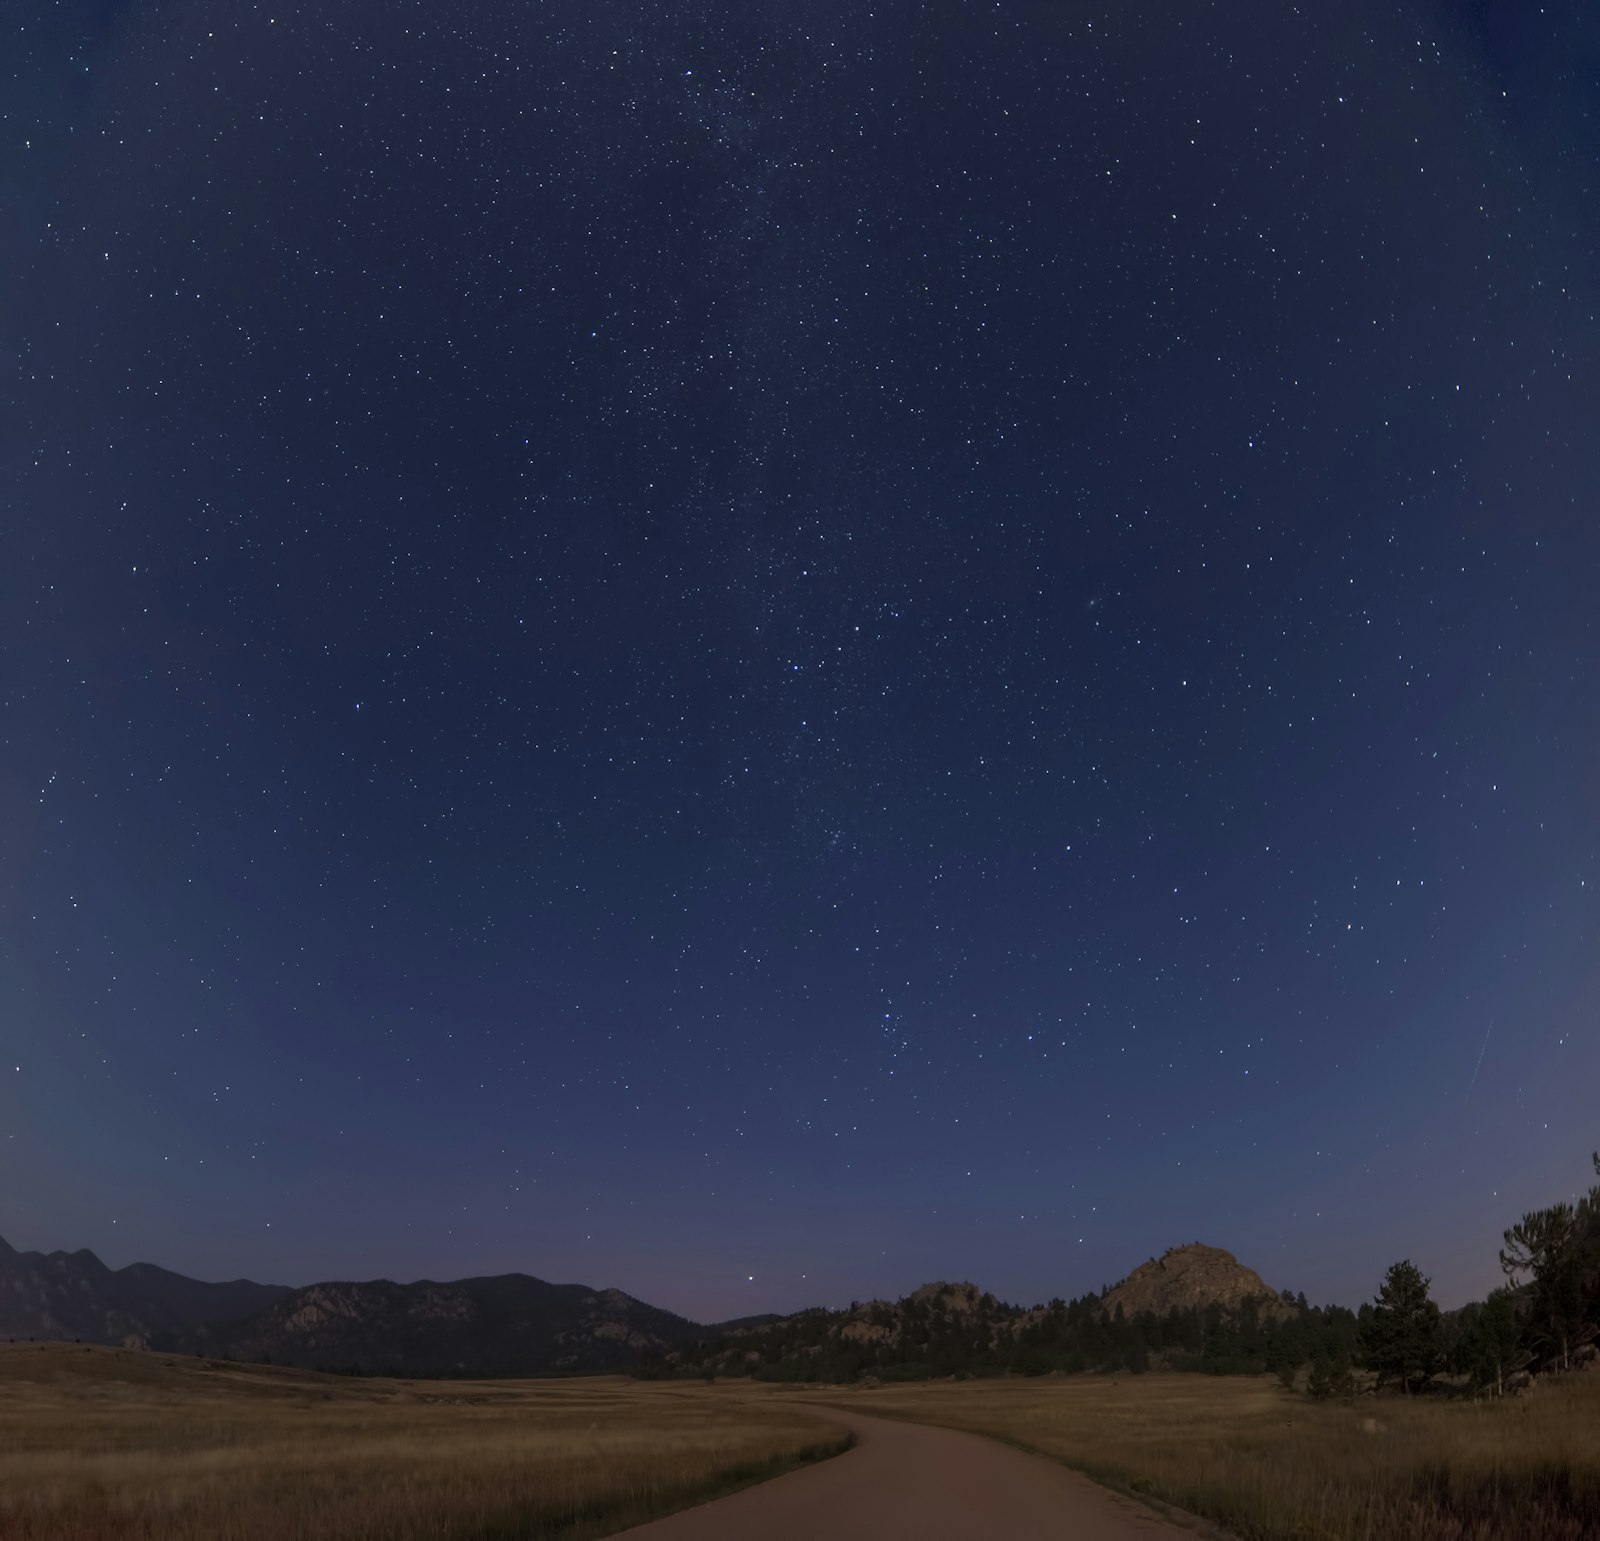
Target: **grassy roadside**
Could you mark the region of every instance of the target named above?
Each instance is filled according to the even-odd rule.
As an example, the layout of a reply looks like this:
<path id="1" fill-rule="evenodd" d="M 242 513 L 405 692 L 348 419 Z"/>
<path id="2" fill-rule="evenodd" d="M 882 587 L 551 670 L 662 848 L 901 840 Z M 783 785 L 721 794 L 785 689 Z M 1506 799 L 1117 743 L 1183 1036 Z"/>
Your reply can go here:
<path id="1" fill-rule="evenodd" d="M 1600 1535 L 1600 1374 L 1584 1374 L 1540 1386 L 1524 1397 L 1498 1404 L 1391 1399 L 1322 1405 L 1285 1392 L 1272 1381 L 1190 1376 L 1068 1377 L 885 1387 L 827 1395 L 833 1406 L 978 1432 L 1065 1463 L 1118 1491 L 1210 1521 L 1247 1541 L 1583 1541 Z"/>
<path id="2" fill-rule="evenodd" d="M 802 1410 L 732 1398 L 701 1387 L 656 1387 L 618 1379 L 460 1383 L 363 1380 L 106 1349 L 0 1344 L 0 1534 L 17 1541 L 512 1541 L 587 1541 L 772 1477 L 846 1449 L 849 1437 Z"/>
<path id="3" fill-rule="evenodd" d="M 593 1541 L 667 1515 L 718 1499 L 838 1455 L 850 1448 L 853 1437 L 841 1432 L 837 1437 L 793 1451 L 722 1469 L 704 1480 L 685 1484 L 676 1493 L 667 1485 L 650 1494 L 645 1504 L 613 1501 L 605 1495 L 566 1514 L 535 1513 L 507 1515 L 479 1531 L 461 1534 L 461 1541 Z"/>

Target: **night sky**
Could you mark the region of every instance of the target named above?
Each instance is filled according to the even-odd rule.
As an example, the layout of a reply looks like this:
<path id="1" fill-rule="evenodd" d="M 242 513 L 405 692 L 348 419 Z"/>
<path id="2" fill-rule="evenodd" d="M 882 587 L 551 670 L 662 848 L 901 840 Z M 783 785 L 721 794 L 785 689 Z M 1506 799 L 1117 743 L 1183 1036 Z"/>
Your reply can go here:
<path id="1" fill-rule="evenodd" d="M 1023 0 L 651 0 L 18 0 L 0 26 L 0 1235 L 223 1278 L 444 1277 L 513 1270 L 616 1287 L 702 1319 L 890 1294 L 950 1276 L 1026 1301 L 1093 1290 L 1171 1244 L 1204 1239 L 1314 1299 L 1356 1304 L 1407 1254 L 1451 1305 L 1495 1283 L 1500 1229 L 1585 1183 L 1600 1130 L 1600 13 L 1586 3 Z"/>

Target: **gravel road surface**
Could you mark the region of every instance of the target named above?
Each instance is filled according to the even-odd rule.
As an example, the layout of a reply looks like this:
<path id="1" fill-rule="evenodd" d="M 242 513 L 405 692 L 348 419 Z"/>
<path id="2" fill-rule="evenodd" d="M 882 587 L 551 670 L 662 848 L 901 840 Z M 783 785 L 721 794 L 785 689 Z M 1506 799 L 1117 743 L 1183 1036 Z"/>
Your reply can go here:
<path id="1" fill-rule="evenodd" d="M 988 1439 L 948 1430 L 820 1408 L 817 1415 L 853 1431 L 858 1444 L 845 1454 L 623 1533 L 627 1541 L 1047 1541 L 1195 1541 L 1195 1534 L 1057 1464 Z"/>

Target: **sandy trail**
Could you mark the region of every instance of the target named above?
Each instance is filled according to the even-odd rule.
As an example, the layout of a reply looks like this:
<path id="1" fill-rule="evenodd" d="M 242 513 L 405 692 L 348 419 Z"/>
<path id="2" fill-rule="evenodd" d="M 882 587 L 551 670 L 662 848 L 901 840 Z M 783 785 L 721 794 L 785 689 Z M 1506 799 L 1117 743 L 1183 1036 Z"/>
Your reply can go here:
<path id="1" fill-rule="evenodd" d="M 841 1456 L 623 1533 L 631 1541 L 1046 1541 L 1196 1541 L 1194 1534 L 1054 1463 L 979 1436 L 818 1407 L 818 1415 L 853 1431 L 857 1446 Z"/>

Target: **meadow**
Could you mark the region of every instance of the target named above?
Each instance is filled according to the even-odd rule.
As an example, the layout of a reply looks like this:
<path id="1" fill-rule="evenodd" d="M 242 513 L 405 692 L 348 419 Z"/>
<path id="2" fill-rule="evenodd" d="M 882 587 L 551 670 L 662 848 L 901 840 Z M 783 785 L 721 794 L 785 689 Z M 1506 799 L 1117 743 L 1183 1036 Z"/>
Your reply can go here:
<path id="1" fill-rule="evenodd" d="M 1191 1375 L 1083 1376 L 936 1382 L 829 1393 L 826 1400 L 865 1413 L 905 1418 L 984 1433 L 1062 1461 L 1108 1485 L 1206 1518 L 1246 1541 L 1590 1541 L 1600 1536 L 1600 1369 L 1540 1381 L 1525 1394 L 1499 1402 L 1368 1396 L 1322 1403 L 1283 1389 L 1274 1379 Z"/>
<path id="2" fill-rule="evenodd" d="M 837 1452 L 846 1438 L 817 1417 L 818 1404 L 980 1432 L 1053 1458 L 1181 1516 L 1197 1515 L 1244 1541 L 1585 1541 L 1600 1537 L 1600 1369 L 1546 1380 L 1506 1402 L 1367 1396 L 1318 1403 L 1267 1378 L 1159 1374 L 1051 1376 L 854 1387 L 778 1387 L 745 1381 L 640 1383 L 614 1377 L 491 1382 L 361 1379 L 102 1348 L 0 1344 L 0 1535 L 25 1541 L 574 1541 L 598 1537 Z"/>
<path id="3" fill-rule="evenodd" d="M 75 1345 L 0 1344 L 0 1533 L 10 1541 L 488 1541 L 578 1541 L 617 1530 L 838 1451 L 846 1438 L 803 1410 L 733 1398 L 696 1386 L 654 1386 L 612 1378 L 503 1382 L 365 1380 Z"/>

